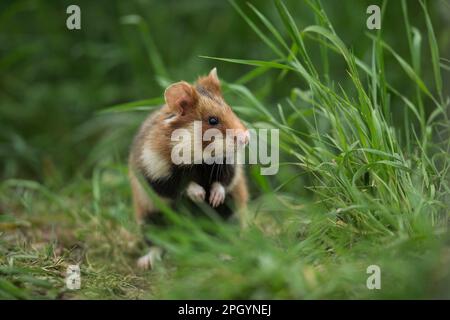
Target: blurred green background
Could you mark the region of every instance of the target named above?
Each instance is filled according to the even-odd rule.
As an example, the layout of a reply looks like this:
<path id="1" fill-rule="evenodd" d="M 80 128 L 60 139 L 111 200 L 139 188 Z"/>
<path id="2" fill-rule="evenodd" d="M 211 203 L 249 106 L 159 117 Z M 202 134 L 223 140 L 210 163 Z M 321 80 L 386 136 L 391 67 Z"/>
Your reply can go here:
<path id="1" fill-rule="evenodd" d="M 220 77 L 229 82 L 234 81 L 250 71 L 250 67 L 200 58 L 199 55 L 254 59 L 268 59 L 273 55 L 227 1 L 42 1 L 21 0 L 17 1 L 2 1 L 0 5 L 0 139 L 0 176 L 37 179 L 49 183 L 61 183 L 75 174 L 87 174 L 97 162 L 125 159 L 132 135 L 144 113 L 98 116 L 98 111 L 109 106 L 126 102 L 162 96 L 163 90 L 159 76 L 174 82 L 183 79 L 190 81 L 217 65 Z M 381 4 L 380 1 L 322 1 L 337 32 L 357 56 L 370 58 L 371 42 L 366 36 L 366 9 L 369 4 Z M 270 107 L 287 94 L 293 86 L 300 85 L 298 77 L 289 75 L 281 81 L 278 73 L 271 71 L 266 75 L 247 84 L 256 95 Z M 391 3 L 382 24 L 384 41 L 394 45 L 399 54 L 408 55 L 406 38 L 397 36 L 403 28 L 400 4 Z M 450 43 L 449 12 L 449 1 L 435 0 L 428 3 L 443 58 L 448 56 Z M 314 23 L 313 15 L 301 1 L 286 1 L 300 28 Z M 70 31 L 66 27 L 66 6 L 77 3 L 81 9 L 82 29 Z M 414 19 L 421 14 L 419 1 L 408 1 L 411 23 L 423 30 L 424 19 Z M 394 67 L 389 74 L 391 83 L 407 95 L 415 89 L 404 86 L 401 75 Z M 271 1 L 250 1 L 276 22 L 280 22 Z M 332 78 L 340 82 L 344 81 L 342 58 L 336 60 L 330 67 Z M 431 79 L 431 67 L 424 66 L 424 79 Z M 319 51 L 311 56 L 319 58 Z"/>
<path id="2" fill-rule="evenodd" d="M 306 83 L 297 65 L 292 72 L 268 67 L 266 73 L 253 77 L 258 68 L 199 57 L 204 56 L 273 61 L 276 56 L 228 1 L 143 1 L 84 1 L 4 0 L 0 2 L 0 198 L 0 298 L 200 298 L 424 298 L 449 297 L 450 257 L 448 230 L 450 191 L 447 180 L 450 171 L 448 109 L 450 57 L 450 0 L 426 1 L 441 59 L 430 53 L 431 26 L 426 26 L 425 12 L 418 1 L 406 0 L 409 22 L 404 22 L 401 1 L 283 0 L 301 32 L 309 25 L 324 26 L 325 19 L 312 9 L 321 2 L 337 34 L 349 49 L 351 58 L 358 58 L 378 72 L 375 87 L 366 72 L 351 73 L 341 54 L 334 54 L 323 34 L 311 40 L 311 31 L 301 33 L 317 74 L 316 83 Z M 247 166 L 251 195 L 250 210 L 256 217 L 254 227 L 242 234 L 235 224 L 193 223 L 188 219 L 155 237 L 172 249 L 162 268 L 145 274 L 135 268 L 135 260 L 146 249 L 133 217 L 125 162 L 132 137 L 149 110 L 112 112 L 110 107 L 147 107 L 161 101 L 164 89 L 171 81 L 192 81 L 215 66 L 225 84 L 225 98 L 247 124 L 281 127 L 281 170 L 276 176 L 261 176 L 257 166 Z M 271 1 L 251 0 L 252 4 L 269 19 L 291 47 L 282 63 L 288 64 L 294 54 L 304 63 L 305 57 L 285 27 L 287 19 L 281 19 L 282 6 Z M 365 285 L 367 264 L 380 263 L 386 276 L 383 291 L 368 291 Z M 380 39 L 371 40 L 378 32 L 366 29 L 367 5 L 385 3 Z M 83 289 L 79 292 L 66 292 L 64 282 L 66 265 L 81 262 Z M 81 30 L 66 29 L 66 7 L 76 3 L 81 9 Z M 246 1 L 235 1 L 242 10 L 261 25 Z M 243 83 L 257 99 L 247 99 L 236 94 Z M 416 43 L 410 50 L 405 26 L 412 26 Z M 391 46 L 399 59 L 380 45 L 383 41 Z M 234 258 L 226 262 L 216 255 L 223 252 Z M 421 82 L 431 93 L 418 93 Z M 440 76 L 433 67 L 442 73 L 443 91 L 439 89 Z M 421 54 L 414 65 L 411 54 Z"/>

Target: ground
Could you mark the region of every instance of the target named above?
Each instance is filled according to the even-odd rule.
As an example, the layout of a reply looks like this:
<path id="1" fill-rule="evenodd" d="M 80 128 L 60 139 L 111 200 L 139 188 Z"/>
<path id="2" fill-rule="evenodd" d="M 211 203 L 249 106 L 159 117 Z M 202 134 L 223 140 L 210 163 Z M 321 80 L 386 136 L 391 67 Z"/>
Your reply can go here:
<path id="1" fill-rule="evenodd" d="M 226 238 L 236 233 L 233 225 L 223 235 L 224 239 L 200 239 L 209 236 L 205 233 L 192 233 L 191 246 L 183 246 L 180 241 L 186 234 L 170 235 L 184 252 L 177 253 L 176 247 L 154 271 L 141 271 L 136 268 L 136 260 L 145 250 L 140 231 L 133 218 L 127 181 L 123 170 L 110 168 L 97 175 L 98 179 L 78 179 L 58 191 L 48 189 L 35 182 L 14 180 L 7 181 L 2 188 L 0 233 L 1 265 L 0 295 L 4 298 L 110 299 L 203 298 L 292 298 L 427 297 L 437 298 L 448 297 L 450 246 L 424 239 L 424 245 L 419 240 L 397 239 L 397 243 L 367 243 L 355 241 L 354 248 L 342 248 L 340 252 L 332 252 L 340 247 L 321 243 L 311 246 L 307 242 L 316 241 L 313 235 L 298 234 L 298 222 L 277 228 L 267 215 L 257 218 L 260 226 L 240 240 Z M 380 263 L 386 272 L 382 293 L 371 291 L 365 288 L 367 275 L 366 268 L 372 262 Z M 65 272 L 69 264 L 81 263 L 81 290 L 67 290 L 65 283 Z M 301 255 L 295 246 L 296 240 L 303 246 Z M 287 221 L 296 221 L 292 216 Z M 390 254 L 384 254 L 391 247 Z M 321 226 L 327 228 L 322 220 Z M 389 270 L 396 270 L 392 275 Z"/>

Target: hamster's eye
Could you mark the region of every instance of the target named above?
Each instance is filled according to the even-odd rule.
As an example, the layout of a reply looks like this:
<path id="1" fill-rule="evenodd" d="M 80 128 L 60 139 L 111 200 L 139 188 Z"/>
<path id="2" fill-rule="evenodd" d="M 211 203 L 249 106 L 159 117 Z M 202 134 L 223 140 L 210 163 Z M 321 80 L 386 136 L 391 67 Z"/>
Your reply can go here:
<path id="1" fill-rule="evenodd" d="M 215 125 L 219 124 L 219 119 L 216 117 L 213 116 L 209 117 L 208 121 L 210 125 Z"/>

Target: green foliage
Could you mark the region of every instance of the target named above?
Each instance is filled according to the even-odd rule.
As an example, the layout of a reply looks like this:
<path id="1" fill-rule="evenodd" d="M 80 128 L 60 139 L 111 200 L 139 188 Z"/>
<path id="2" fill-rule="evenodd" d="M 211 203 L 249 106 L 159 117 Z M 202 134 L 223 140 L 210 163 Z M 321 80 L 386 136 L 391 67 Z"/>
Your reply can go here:
<path id="1" fill-rule="evenodd" d="M 58 41 L 47 35 L 42 43 L 16 47 L 0 64 L 6 70 L 13 67 L 24 73 L 24 79 L 9 73 L 1 79 L 6 89 L 2 91 L 1 116 L 8 120 L 0 132 L 4 180 L 1 186 L 0 211 L 0 297 L 9 298 L 268 298 L 449 298 L 450 265 L 448 228 L 450 196 L 449 181 L 449 94 L 446 82 L 449 59 L 444 59 L 449 28 L 442 25 L 437 12 L 448 4 L 436 2 L 382 2 L 382 30 L 365 32 L 365 2 L 340 2 L 351 13 L 351 19 L 331 1 L 308 0 L 303 3 L 278 0 L 271 2 L 181 2 L 117 3 L 95 17 L 99 30 L 82 43 L 81 35 L 58 29 L 51 18 L 44 25 L 58 33 Z M 196 219 L 160 205 L 172 223 L 170 229 L 152 230 L 149 236 L 168 251 L 163 263 L 150 273 L 139 273 L 133 265 L 142 244 L 132 217 L 125 162 L 128 145 L 137 126 L 147 112 L 161 103 L 162 89 L 173 80 L 191 80 L 219 62 L 219 74 L 224 80 L 224 96 L 250 128 L 280 128 L 281 168 L 276 176 L 260 176 L 259 166 L 247 166 L 252 196 L 249 209 L 253 222 L 243 231 L 234 223 L 223 223 L 212 214 Z M 72 37 L 83 44 L 68 57 L 83 64 L 74 75 L 66 56 L 50 56 L 40 68 L 30 68 L 31 76 L 19 62 L 43 57 L 49 44 L 59 47 L 74 43 Z M 62 280 L 67 263 L 81 260 L 83 290 L 68 293 Z M 382 270 L 382 291 L 366 289 L 366 268 L 375 263 Z M 35 8 L 27 1 L 19 1 L 0 19 L 5 27 L 9 13 L 34 8 L 56 18 L 57 12 L 42 2 Z M 28 95 L 18 95 L 28 81 L 45 80 L 42 84 L 30 86 Z M 93 24 L 92 11 L 86 13 L 85 25 Z M 75 260 L 72 248 L 81 248 L 82 255 Z M 40 181 L 16 179 L 29 176 Z M 23 103 L 23 112 L 14 111 Z M 71 109 L 75 116 L 66 117 Z"/>

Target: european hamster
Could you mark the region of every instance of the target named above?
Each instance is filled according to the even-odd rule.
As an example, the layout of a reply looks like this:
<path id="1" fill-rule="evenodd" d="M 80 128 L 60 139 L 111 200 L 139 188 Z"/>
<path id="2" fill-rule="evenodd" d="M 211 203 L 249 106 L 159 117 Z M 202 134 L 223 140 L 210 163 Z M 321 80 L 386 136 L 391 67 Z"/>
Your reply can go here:
<path id="1" fill-rule="evenodd" d="M 183 81 L 170 85 L 165 91 L 164 96 L 166 104 L 150 114 L 143 123 L 134 139 L 129 156 L 129 175 L 132 191 L 134 208 L 139 224 L 150 223 L 157 224 L 162 215 L 154 205 L 137 178 L 136 173 L 142 174 L 149 186 L 165 201 L 173 207 L 185 195 L 194 202 L 204 201 L 226 219 L 236 211 L 242 224 L 243 223 L 248 194 L 246 180 L 242 165 L 235 162 L 226 161 L 228 156 L 238 152 L 238 148 L 247 145 L 249 138 L 249 132 L 224 99 L 215 67 L 207 76 L 200 77 L 193 85 Z M 200 138 L 201 152 L 194 154 L 192 150 L 188 161 L 174 161 L 174 149 L 178 142 L 173 137 L 175 132 L 186 132 L 194 139 L 183 143 L 193 145 L 195 138 Z M 138 266 L 145 269 L 151 268 L 162 251 L 150 244 L 150 252 L 138 260 Z M 216 136 L 209 141 L 205 141 L 208 130 L 223 134 L 224 139 Z M 209 158 L 204 153 L 210 146 L 216 147 Z M 232 132 L 232 139 L 226 138 L 226 134 Z M 235 204 L 231 207 L 227 205 L 230 201 Z M 212 159 L 218 163 L 211 164 Z"/>

